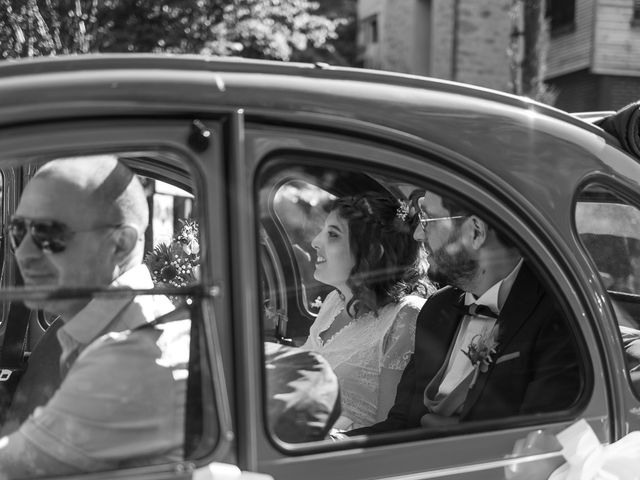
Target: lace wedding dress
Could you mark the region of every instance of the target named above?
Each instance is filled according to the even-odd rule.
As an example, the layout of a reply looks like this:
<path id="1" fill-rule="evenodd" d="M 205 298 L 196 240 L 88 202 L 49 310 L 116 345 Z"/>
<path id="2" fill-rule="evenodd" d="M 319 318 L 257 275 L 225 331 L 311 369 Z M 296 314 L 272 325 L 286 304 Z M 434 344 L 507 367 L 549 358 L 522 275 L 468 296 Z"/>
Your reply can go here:
<path id="1" fill-rule="evenodd" d="M 376 422 L 378 403 L 380 375 L 383 368 L 402 371 L 407 364 L 414 348 L 416 318 L 426 299 L 416 296 L 407 296 L 399 302 L 387 304 L 378 311 L 378 315 L 369 312 L 353 320 L 325 341 L 319 335 L 326 330 L 345 307 L 345 303 L 334 289 L 326 298 L 322 305 L 315 321 L 310 328 L 310 334 L 302 348 L 320 353 L 330 364 L 339 380 L 341 391 L 342 415 L 334 427 L 341 429 L 348 429 L 368 426 Z"/>

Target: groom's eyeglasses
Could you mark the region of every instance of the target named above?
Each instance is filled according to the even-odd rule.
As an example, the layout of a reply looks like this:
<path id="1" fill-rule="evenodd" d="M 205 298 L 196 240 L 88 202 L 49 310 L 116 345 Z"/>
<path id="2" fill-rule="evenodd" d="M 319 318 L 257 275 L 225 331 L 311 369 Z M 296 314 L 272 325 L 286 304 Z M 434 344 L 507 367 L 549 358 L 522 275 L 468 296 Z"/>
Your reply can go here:
<path id="1" fill-rule="evenodd" d="M 468 215 L 464 215 L 448 216 L 432 218 L 428 216 L 426 212 L 420 208 L 418 210 L 418 219 L 423 230 L 426 233 L 429 223 L 431 222 L 447 220 L 452 220 L 464 218 L 468 217 Z"/>
<path id="2" fill-rule="evenodd" d="M 117 228 L 117 226 L 104 226 L 81 230 L 73 230 L 64 223 L 53 220 L 32 220 L 17 216 L 13 216 L 9 222 L 7 228 L 7 232 L 11 248 L 15 252 L 19 247 L 28 233 L 30 234 L 33 242 L 38 249 L 47 253 L 61 253 L 66 249 L 68 241 L 72 238 L 75 233 L 84 232 L 95 231 L 107 228 Z"/>

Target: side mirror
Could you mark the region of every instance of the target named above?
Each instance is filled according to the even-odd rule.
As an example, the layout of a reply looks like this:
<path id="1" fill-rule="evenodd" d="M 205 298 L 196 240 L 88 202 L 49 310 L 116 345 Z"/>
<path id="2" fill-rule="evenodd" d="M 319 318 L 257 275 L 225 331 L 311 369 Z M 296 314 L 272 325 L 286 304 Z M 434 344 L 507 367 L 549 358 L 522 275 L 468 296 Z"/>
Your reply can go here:
<path id="1" fill-rule="evenodd" d="M 266 409 L 270 431 L 280 440 L 290 443 L 298 443 L 324 440 L 340 414 L 340 399 L 338 379 L 327 361 L 317 353 L 290 346 L 266 342 L 265 347 L 265 358 L 267 405 Z"/>

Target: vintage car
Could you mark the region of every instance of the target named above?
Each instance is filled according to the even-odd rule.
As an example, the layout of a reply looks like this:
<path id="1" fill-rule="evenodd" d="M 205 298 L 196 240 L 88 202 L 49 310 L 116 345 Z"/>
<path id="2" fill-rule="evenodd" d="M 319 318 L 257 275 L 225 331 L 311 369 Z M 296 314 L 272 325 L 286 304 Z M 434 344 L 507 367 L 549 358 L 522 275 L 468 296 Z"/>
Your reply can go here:
<path id="1" fill-rule="evenodd" d="M 640 163 L 616 138 L 590 122 L 608 114 L 575 116 L 530 100 L 477 87 L 407 75 L 315 65 L 164 55 L 87 55 L 0 63 L 0 172 L 2 184 L 2 222 L 5 226 L 15 211 L 24 187 L 43 162 L 58 158 L 115 156 L 132 168 L 145 184 L 153 217 L 146 238 L 147 261 L 161 290 L 189 307 L 193 326 L 187 407 L 185 458 L 181 461 L 90 473 L 86 478 L 212 478 L 338 479 L 515 478 L 539 464 L 562 459 L 559 448 L 515 448 L 534 431 L 554 434 L 584 418 L 604 445 L 640 428 L 640 384 L 636 384 L 633 334 L 640 326 Z M 330 287 L 314 279 L 315 252 L 310 242 L 323 225 L 326 203 L 338 197 L 372 191 L 410 202 L 427 190 L 451 197 L 478 213 L 516 244 L 539 279 L 554 296 L 579 355 L 579 389 L 570 404 L 560 404 L 548 411 L 459 424 L 443 429 L 418 428 L 376 435 L 360 435 L 339 441 L 283 438 L 271 427 L 265 343 L 301 346 Z M 24 288 L 9 243 L 3 236 L 1 306 L 3 334 L 2 381 L 17 380 L 28 356 L 54 319 L 50 314 L 23 308 L 22 299 L 50 295 L 126 295 L 122 292 Z M 180 259 L 181 273 L 162 268 Z"/>

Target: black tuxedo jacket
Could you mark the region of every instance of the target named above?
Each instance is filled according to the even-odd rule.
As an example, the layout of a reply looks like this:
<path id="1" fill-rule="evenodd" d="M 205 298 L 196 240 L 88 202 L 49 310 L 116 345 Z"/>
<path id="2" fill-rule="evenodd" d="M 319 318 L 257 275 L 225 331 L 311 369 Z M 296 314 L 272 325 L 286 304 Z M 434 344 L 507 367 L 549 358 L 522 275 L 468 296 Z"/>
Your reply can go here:
<path id="1" fill-rule="evenodd" d="M 538 281 L 525 263 L 521 268 L 499 317 L 498 350 L 495 361 L 486 373 L 479 374 L 475 385 L 469 389 L 460 417 L 460 421 L 483 420 L 522 414 L 537 413 L 561 410 L 569 407 L 579 398 L 581 379 L 577 349 L 571 333 L 553 298 Z M 428 412 L 424 404 L 424 390 L 445 361 L 459 324 L 463 317 L 463 291 L 450 287 L 445 287 L 432 296 L 425 304 L 417 319 L 415 351 L 399 382 L 394 405 L 385 420 L 372 426 L 350 431 L 349 435 L 373 433 L 420 427 L 420 418 Z"/>

